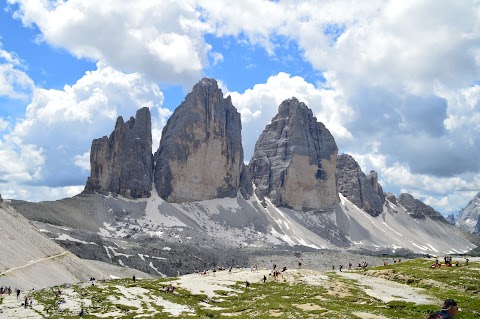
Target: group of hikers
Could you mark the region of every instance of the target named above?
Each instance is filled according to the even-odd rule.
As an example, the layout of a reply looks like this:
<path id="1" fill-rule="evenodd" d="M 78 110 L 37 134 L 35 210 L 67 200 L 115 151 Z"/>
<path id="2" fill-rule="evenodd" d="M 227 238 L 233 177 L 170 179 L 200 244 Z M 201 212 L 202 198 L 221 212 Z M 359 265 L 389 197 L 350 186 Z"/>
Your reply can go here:
<path id="1" fill-rule="evenodd" d="M 445 267 L 452 267 L 452 257 L 450 256 L 444 256 L 444 263 Z M 435 257 L 435 261 L 431 266 L 431 268 L 440 268 L 442 267 L 442 263 L 439 262 L 438 257 Z M 460 267 L 460 263 L 457 259 L 454 263 L 456 267 Z M 469 262 L 469 258 L 465 258 L 465 266 L 467 266 Z"/>
<path id="2" fill-rule="evenodd" d="M 25 296 L 23 299 L 23 303 L 20 305 L 26 308 L 28 307 L 32 307 L 33 303 L 34 300 L 32 296 L 28 294 L 25 294 Z M 0 286 L 0 300 L 3 296 L 1 295 L 8 294 L 9 296 L 12 294 L 12 290 L 11 286 Z M 20 297 L 21 291 L 19 288 L 15 288 L 16 298 L 18 300 L 22 299 Z"/>

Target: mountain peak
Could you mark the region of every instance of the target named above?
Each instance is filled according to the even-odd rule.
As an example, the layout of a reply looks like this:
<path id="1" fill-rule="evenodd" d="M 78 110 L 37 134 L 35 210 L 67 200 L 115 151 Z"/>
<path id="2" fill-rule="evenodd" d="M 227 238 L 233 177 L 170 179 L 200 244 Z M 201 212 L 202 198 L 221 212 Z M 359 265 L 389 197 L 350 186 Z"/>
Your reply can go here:
<path id="1" fill-rule="evenodd" d="M 338 150 L 333 137 L 326 127 L 315 119 L 311 110 L 302 102 L 293 97 L 284 101 L 279 105 L 278 113 L 265 128 L 256 144 L 253 157 L 249 166 L 253 181 L 262 195 L 269 197 L 275 205 L 285 206 L 300 210 L 322 209 L 330 207 L 339 202 L 336 187 L 335 174 L 336 158 Z"/>

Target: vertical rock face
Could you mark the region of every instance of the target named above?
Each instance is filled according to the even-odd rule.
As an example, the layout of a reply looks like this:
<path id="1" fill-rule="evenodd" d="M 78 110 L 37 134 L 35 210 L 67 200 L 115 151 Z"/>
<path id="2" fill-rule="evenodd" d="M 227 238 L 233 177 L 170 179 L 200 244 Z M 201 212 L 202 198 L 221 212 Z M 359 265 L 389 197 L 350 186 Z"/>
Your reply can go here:
<path id="1" fill-rule="evenodd" d="M 444 217 L 430 206 L 415 198 L 411 194 L 405 193 L 401 193 L 398 198 L 398 203 L 403 206 L 406 210 L 413 218 L 420 219 L 424 219 L 428 217 L 432 219 L 441 221 L 446 223 L 447 222 Z"/>
<path id="2" fill-rule="evenodd" d="M 235 197 L 243 182 L 243 193 L 251 193 L 249 175 L 244 171 L 243 150 L 241 142 L 241 120 L 240 115 L 232 104 L 230 97 L 224 98 L 222 92 L 214 79 L 204 78 L 197 84 L 171 116 L 163 130 L 159 148 L 155 155 L 156 168 L 154 176 L 156 188 L 161 197 L 171 202 L 197 201 L 223 197 Z"/>
<path id="3" fill-rule="evenodd" d="M 92 142 L 90 156 L 91 174 L 86 183 L 85 190 L 87 192 L 97 191 L 102 193 L 106 193 L 110 192 L 124 196 L 128 198 L 150 197 L 153 178 L 153 161 L 152 148 L 151 115 L 149 109 L 145 107 L 137 111 L 135 118 L 131 117 L 126 123 L 121 116 L 117 120 L 115 127 L 109 138 L 105 136 Z"/>
<path id="4" fill-rule="evenodd" d="M 461 228 L 468 232 L 478 234 L 480 235 L 480 191 L 476 195 L 460 213 L 456 222 L 459 226 Z"/>
<path id="5" fill-rule="evenodd" d="M 280 104 L 278 113 L 266 127 L 256 144 L 254 154 L 249 165 L 251 176 L 257 188 L 264 196 L 268 196 L 274 205 L 291 207 L 298 210 L 324 209 L 332 206 L 339 202 L 335 177 L 335 169 L 338 150 L 333 137 L 327 128 L 314 117 L 311 110 L 303 103 L 299 102 L 295 97 L 284 101 Z"/>
<path id="6" fill-rule="evenodd" d="M 358 164 L 352 156 L 347 154 L 341 154 L 337 160 L 336 174 L 337 178 L 338 190 L 343 195 L 350 201 L 358 207 L 363 209 L 372 216 L 377 216 L 382 213 L 385 199 L 381 185 L 378 182 L 378 177 L 376 171 L 371 171 L 368 178 L 363 172 Z"/>

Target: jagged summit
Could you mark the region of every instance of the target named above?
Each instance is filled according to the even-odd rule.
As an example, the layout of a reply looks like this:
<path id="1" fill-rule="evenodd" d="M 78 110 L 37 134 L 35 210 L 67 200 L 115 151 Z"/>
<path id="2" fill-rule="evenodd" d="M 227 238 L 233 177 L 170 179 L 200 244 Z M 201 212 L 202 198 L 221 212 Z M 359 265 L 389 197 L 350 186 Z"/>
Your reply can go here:
<path id="1" fill-rule="evenodd" d="M 153 170 L 152 141 L 151 118 L 150 110 L 146 107 L 139 109 L 136 113 L 136 117 L 131 117 L 126 123 L 121 116 L 117 119 L 114 130 L 109 137 L 105 136 L 92 142 L 90 156 L 91 174 L 88 178 L 85 188 L 85 192 L 91 192 L 95 191 L 103 193 L 111 192 L 117 194 L 130 198 L 150 197 Z"/>
<path id="2" fill-rule="evenodd" d="M 241 186 L 241 181 L 246 183 L 244 190 L 249 188 L 246 184 L 249 184 L 248 175 L 244 174 L 243 151 L 241 140 L 241 120 L 240 115 L 232 103 L 230 97 L 225 98 L 215 79 L 204 78 L 193 87 L 192 91 L 175 111 L 168 121 L 162 132 L 162 137 L 159 148 L 155 154 L 156 167 L 154 176 L 156 188 L 160 196 L 169 201 L 175 202 L 194 201 L 225 197 L 235 197 Z"/>
<path id="3" fill-rule="evenodd" d="M 398 203 L 403 206 L 410 215 L 412 217 L 416 219 L 424 219 L 427 217 L 447 223 L 446 219 L 438 212 L 430 206 L 415 198 L 411 194 L 405 193 L 401 193 L 398 198 Z"/>
<path id="4" fill-rule="evenodd" d="M 378 177 L 376 171 L 371 171 L 367 178 L 356 161 L 350 154 L 341 154 L 337 159 L 336 175 L 337 179 L 338 191 L 344 195 L 349 200 L 358 207 L 362 208 L 372 216 L 376 216 L 382 213 L 385 200 L 382 187 L 378 182 Z"/>
<path id="5" fill-rule="evenodd" d="M 270 198 L 275 205 L 291 207 L 298 210 L 324 209 L 335 205 L 339 200 L 336 187 L 335 174 L 336 159 L 338 150 L 333 137 L 327 128 L 314 117 L 312 111 L 302 102 L 293 97 L 282 102 L 278 109 L 278 113 L 266 127 L 256 144 L 254 154 L 249 165 L 251 175 L 259 193 Z"/>

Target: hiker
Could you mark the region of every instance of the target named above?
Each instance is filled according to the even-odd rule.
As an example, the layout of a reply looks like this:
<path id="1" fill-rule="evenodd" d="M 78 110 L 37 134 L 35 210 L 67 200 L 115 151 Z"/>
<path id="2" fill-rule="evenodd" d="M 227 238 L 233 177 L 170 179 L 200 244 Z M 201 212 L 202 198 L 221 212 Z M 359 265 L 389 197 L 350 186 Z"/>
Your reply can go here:
<path id="1" fill-rule="evenodd" d="M 250 286 L 250 282 L 248 281 L 246 281 L 246 288 L 247 290 Z"/>
<path id="2" fill-rule="evenodd" d="M 302 264 L 300 261 L 298 264 L 298 268 L 301 269 L 302 265 Z"/>
<path id="3" fill-rule="evenodd" d="M 350 262 L 349 262 L 349 269 L 350 271 L 352 267 L 352 263 Z"/>
<path id="4" fill-rule="evenodd" d="M 137 281 L 136 280 L 136 276 L 134 274 L 132 278 L 133 282 Z"/>
<path id="5" fill-rule="evenodd" d="M 11 286 L 9 286 L 8 289 L 8 295 L 10 296 L 12 291 Z M 467 262 L 468 262 L 468 261 L 467 260 Z"/>
<path id="6" fill-rule="evenodd" d="M 267 278 L 264 274 L 263 281 L 265 284 L 267 279 Z"/>
<path id="7" fill-rule="evenodd" d="M 28 304 L 28 297 L 26 294 L 24 301 L 24 308 L 27 308 Z"/>
<path id="8" fill-rule="evenodd" d="M 469 259 L 467 258 L 465 258 L 466 262 L 465 260 L 465 265 L 468 265 Z"/>
<path id="9" fill-rule="evenodd" d="M 340 272 L 342 272 L 343 266 L 344 265 L 340 265 L 339 268 Z"/>
<path id="10" fill-rule="evenodd" d="M 20 289 L 18 289 L 16 291 L 17 299 L 18 301 L 21 292 Z"/>
<path id="11" fill-rule="evenodd" d="M 456 302 L 452 299 L 446 299 L 442 307 L 441 311 L 434 313 L 430 314 L 428 318 L 429 319 L 453 319 L 456 315 L 458 311 L 458 307 Z"/>

